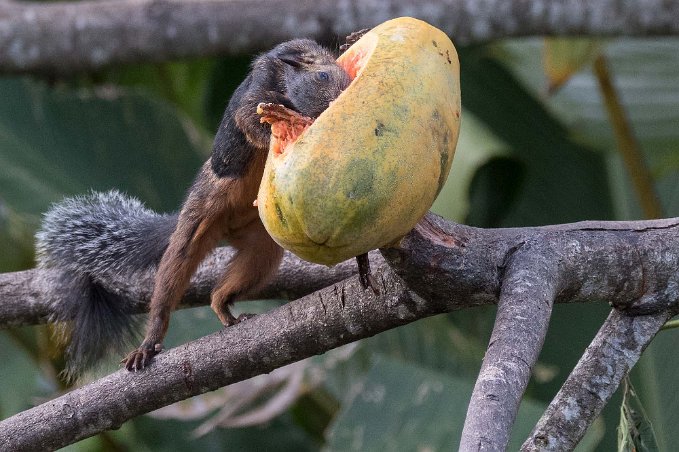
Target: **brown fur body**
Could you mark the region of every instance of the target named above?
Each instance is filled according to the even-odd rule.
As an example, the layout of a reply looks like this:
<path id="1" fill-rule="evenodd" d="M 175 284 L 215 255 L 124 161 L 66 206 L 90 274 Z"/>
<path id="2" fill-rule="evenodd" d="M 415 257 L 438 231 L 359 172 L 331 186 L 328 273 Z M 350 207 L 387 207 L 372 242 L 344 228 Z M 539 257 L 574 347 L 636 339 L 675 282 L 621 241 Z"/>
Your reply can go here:
<path id="1" fill-rule="evenodd" d="M 162 341 L 167 331 L 171 312 L 176 308 L 200 262 L 222 239 L 226 239 L 237 251 L 211 295 L 211 307 L 226 327 L 241 320 L 231 314 L 229 307 L 235 300 L 260 288 L 276 270 L 284 253 L 266 232 L 253 205 L 260 183 L 270 140 L 269 124 L 261 124 L 255 109 L 260 102 L 281 104 L 305 116 L 317 117 L 349 83 L 348 76 L 336 63 L 331 53 L 310 40 L 294 40 L 282 44 L 256 59 L 250 74 L 234 93 L 228 105 L 216 137 L 211 158 L 202 166 L 180 212 L 177 225 L 158 267 L 145 338 L 139 348 L 130 353 L 124 361 L 128 370 L 138 370 L 145 367 L 162 346 Z"/>

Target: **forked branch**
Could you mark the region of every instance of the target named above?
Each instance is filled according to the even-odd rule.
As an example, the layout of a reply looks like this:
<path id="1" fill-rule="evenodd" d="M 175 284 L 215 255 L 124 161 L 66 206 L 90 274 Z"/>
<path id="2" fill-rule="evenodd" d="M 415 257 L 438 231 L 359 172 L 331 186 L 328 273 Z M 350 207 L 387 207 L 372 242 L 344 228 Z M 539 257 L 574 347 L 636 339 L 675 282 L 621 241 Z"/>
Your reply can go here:
<path id="1" fill-rule="evenodd" d="M 615 311 L 611 313 L 588 348 L 523 445 L 521 451 L 550 451 L 573 450 L 613 395 L 623 379 L 637 362 L 642 353 L 665 322 L 673 315 L 674 311 L 665 310 L 656 314 L 631 317 Z"/>
<path id="2" fill-rule="evenodd" d="M 588 406 L 587 391 L 601 389 L 582 383 L 595 369 L 614 369 L 614 376 L 606 380 L 605 390 L 612 393 L 666 318 L 676 311 L 679 293 L 679 219 L 632 222 L 589 222 L 545 227 L 486 230 L 455 224 L 429 214 L 404 238 L 399 247 L 381 251 L 390 265 L 376 263 L 380 297 L 362 289 L 356 277 L 331 285 L 267 313 L 159 355 L 152 366 L 140 373 L 117 372 L 37 407 L 0 422 L 0 435 L 13 450 L 58 447 L 115 427 L 133 417 L 190 396 L 197 395 L 424 317 L 501 300 L 495 331 L 471 405 L 463 442 L 471 451 L 481 447 L 480 438 L 489 438 L 500 447 L 505 444 L 518 404 L 543 339 L 552 301 L 557 302 L 607 300 L 619 310 L 613 313 L 547 413 L 531 439 L 535 445 L 559 428 L 560 403 L 570 403 L 571 393 L 582 399 L 582 406 Z M 565 428 L 558 444 L 575 444 L 594 417 L 583 410 L 566 420 L 579 428 Z M 194 289 L 192 304 L 208 303 L 208 289 Z M 131 281 L 110 281 L 111 290 L 123 290 Z M 488 407 L 490 413 L 480 423 L 475 414 Z M 594 411 L 605 404 L 607 395 L 602 391 Z M 5 296 L 1 291 L 18 287 L 0 283 L 0 300 Z M 488 378 L 499 369 L 505 382 Z M 21 306 L 15 305 L 14 316 L 20 316 Z M 3 276 L 5 283 L 16 273 Z M 491 398 L 500 397 L 502 405 Z"/>

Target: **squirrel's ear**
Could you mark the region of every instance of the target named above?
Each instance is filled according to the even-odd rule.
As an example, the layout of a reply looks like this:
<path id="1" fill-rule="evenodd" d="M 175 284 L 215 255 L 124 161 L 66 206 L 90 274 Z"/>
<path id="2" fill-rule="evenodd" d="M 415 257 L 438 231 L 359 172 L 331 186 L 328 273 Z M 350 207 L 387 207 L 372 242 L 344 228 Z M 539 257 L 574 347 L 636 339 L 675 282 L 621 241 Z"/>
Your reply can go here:
<path id="1" fill-rule="evenodd" d="M 308 65 L 313 64 L 313 60 L 309 58 L 309 56 L 302 52 L 298 50 L 288 50 L 277 55 L 278 59 L 291 66 L 297 68 Z"/>

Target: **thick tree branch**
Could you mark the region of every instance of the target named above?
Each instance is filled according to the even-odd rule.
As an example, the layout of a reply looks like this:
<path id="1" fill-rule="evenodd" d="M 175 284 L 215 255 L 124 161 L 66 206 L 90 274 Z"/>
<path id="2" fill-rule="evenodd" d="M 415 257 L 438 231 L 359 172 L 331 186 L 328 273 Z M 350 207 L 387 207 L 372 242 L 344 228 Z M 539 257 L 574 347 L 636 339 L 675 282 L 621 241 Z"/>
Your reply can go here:
<path id="1" fill-rule="evenodd" d="M 607 320 L 537 424 L 530 436 L 522 446 L 522 451 L 552 451 L 573 450 L 615 392 L 622 380 L 636 363 L 645 349 L 665 322 L 672 316 L 673 312 L 667 310 L 653 315 L 630 317 L 615 311 L 611 312 Z"/>
<path id="2" fill-rule="evenodd" d="M 53 308 L 62 302 L 68 291 L 61 291 L 60 272 L 52 269 L 35 269 L 20 272 L 0 274 L 0 329 L 10 327 L 46 323 L 54 315 Z M 304 261 L 287 252 L 276 277 L 262 290 L 252 295 L 249 299 L 266 298 L 295 299 L 348 278 L 358 272 L 354 260 L 344 262 L 331 268 Z M 181 303 L 180 308 L 199 306 L 210 304 L 210 291 L 225 269 L 227 263 L 234 253 L 229 247 L 219 249 L 206 259 L 192 279 L 191 285 Z M 140 313 L 146 312 L 153 286 L 153 273 L 141 274 L 137 280 L 122 278 L 107 281 L 105 287 L 116 293 L 123 293 L 131 300 L 137 300 L 136 310 Z M 376 267 L 384 262 L 378 252 L 370 253 L 371 263 Z"/>
<path id="3" fill-rule="evenodd" d="M 599 382 L 601 401 L 592 405 L 596 414 L 600 411 L 648 343 L 679 303 L 679 243 L 679 219 L 632 222 L 589 222 L 534 228 L 482 231 L 443 222 L 429 215 L 404 241 L 402 249 L 389 250 L 390 262 L 411 287 L 427 299 L 445 298 L 456 292 L 481 304 L 499 288 L 493 285 L 493 279 L 499 281 L 503 291 L 506 284 L 518 291 L 539 291 L 534 298 L 545 300 L 553 287 L 553 278 L 559 278 L 555 302 L 604 300 L 630 315 L 650 314 L 646 316 L 631 317 L 619 312 L 611 316 L 623 325 L 627 322 L 635 325 L 627 329 L 609 324 L 603 328 L 592 347 L 598 347 L 597 342 L 629 345 L 625 347 L 612 346 L 590 357 L 585 357 L 570 379 L 571 391 L 562 393 L 571 396 L 591 373 L 591 366 L 598 366 L 609 371 L 614 368 L 615 375 Z M 487 400 L 478 400 L 483 396 L 484 374 L 483 368 L 472 399 L 465 431 L 462 450 L 502 449 L 512 423 L 515 398 L 512 391 L 524 382 L 506 382 Z M 518 361 L 510 349 L 516 344 L 517 353 L 540 350 L 544 316 L 520 313 L 521 317 L 538 317 L 524 323 L 505 318 L 500 307 L 495 327 L 508 326 L 503 331 L 505 357 L 496 360 L 493 339 L 484 363 L 491 360 L 500 363 L 501 372 Z M 577 443 L 596 417 L 584 409 L 568 414 L 569 428 L 553 418 L 565 404 L 561 398 L 561 405 L 546 414 L 541 422 L 547 426 L 532 437 L 541 448 L 545 437 L 542 433 L 562 432 L 560 438 L 547 437 L 556 450 L 568 450 Z M 503 274 L 502 253 L 508 253 L 524 243 L 530 243 L 532 254 L 549 258 L 535 268 L 527 267 L 531 276 L 542 282 L 532 287 L 507 278 L 511 273 Z M 506 409 L 482 413 L 482 408 L 492 405 L 495 397 L 511 406 Z M 470 260 L 485 253 L 489 256 L 487 264 L 469 265 Z M 414 277 L 408 269 L 419 266 L 426 269 L 425 278 Z M 558 263 L 560 270 L 544 273 L 550 264 Z M 452 273 L 457 274 L 455 288 L 448 285 L 454 281 L 445 277 Z M 522 347 L 524 340 L 535 341 L 535 347 Z M 533 321 L 536 331 L 525 331 Z M 532 358 L 526 360 L 525 368 L 535 362 Z M 584 406 L 591 401 L 582 396 Z"/>
<path id="4" fill-rule="evenodd" d="M 551 253 L 535 252 L 531 243 L 520 243 L 516 249 L 511 249 L 501 269 L 501 287 L 495 324 L 488 348 L 470 400 L 460 443 L 460 450 L 469 451 L 494 450 L 505 450 L 509 441 L 512 427 L 533 368 L 544 342 L 552 310 L 552 304 L 559 287 L 558 262 Z"/>
<path id="5" fill-rule="evenodd" d="M 639 328 L 602 328 L 601 339 L 613 345 L 604 352 L 605 357 L 633 350 L 622 373 L 628 369 L 669 312 L 674 312 L 679 301 L 679 219 L 632 222 L 588 222 L 547 227 L 486 230 L 455 224 L 429 214 L 402 242 L 400 247 L 382 251 L 399 278 L 384 264 L 377 273 L 381 295 L 377 297 L 361 288 L 356 278 L 323 289 L 249 321 L 161 354 L 151 367 L 138 374 L 119 372 L 0 423 L 0 434 L 12 448 L 53 448 L 119 425 L 127 419 L 181 399 L 250 377 L 355 340 L 428 316 L 476 305 L 494 303 L 500 295 L 507 298 L 506 313 L 515 308 L 512 299 L 520 299 L 519 279 L 546 282 L 526 299 L 544 300 L 555 294 L 555 302 L 607 300 L 630 314 L 651 314 L 646 317 L 630 317 L 625 314 L 615 314 L 621 321 L 644 326 Z M 542 330 L 528 333 L 525 324 L 518 323 L 516 331 L 504 327 L 502 342 L 541 342 Z M 529 251 L 536 265 L 527 269 L 531 274 L 522 276 L 517 255 L 507 263 L 506 256 Z M 509 360 L 525 360 L 527 370 L 538 347 L 533 345 Z M 612 392 L 620 379 L 616 377 L 608 380 Z M 596 356 L 586 362 L 606 363 Z M 577 434 L 573 433 L 567 441 L 577 442 Z M 586 426 L 594 418 L 584 418 Z M 628 336 L 631 331 L 642 336 Z"/>
<path id="6" fill-rule="evenodd" d="M 363 290 L 357 278 L 324 289 L 242 323 L 160 354 L 155 359 L 153 365 L 138 373 L 132 373 L 122 370 L 39 406 L 0 422 L 0 437 L 8 450 L 53 450 L 108 429 L 116 428 L 128 419 L 174 402 L 261 374 L 290 363 L 379 332 L 441 311 L 411 294 L 396 275 L 385 268 L 375 274 L 382 296 L 376 297 L 371 290 Z"/>
<path id="7" fill-rule="evenodd" d="M 429 213 L 402 241 L 400 247 L 381 251 L 390 264 L 415 292 L 429 300 L 468 299 L 472 305 L 495 303 L 500 290 L 504 258 L 513 248 L 530 241 L 536 254 L 549 253 L 560 262 L 560 290 L 556 296 L 555 302 L 577 302 L 605 300 L 617 308 L 633 314 L 656 313 L 675 304 L 679 298 L 679 218 L 642 221 L 591 221 L 542 227 L 495 229 L 479 229 L 449 222 Z"/>
<path id="8" fill-rule="evenodd" d="M 111 64 L 158 61 L 200 56 L 238 54 L 261 50 L 293 37 L 308 36 L 327 42 L 335 42 L 335 36 L 345 36 L 353 31 L 369 27 L 398 16 L 414 16 L 427 21 L 446 32 L 459 44 L 477 43 L 500 38 L 543 35 L 636 36 L 675 35 L 679 33 L 679 0 L 648 0 L 632 2 L 625 0 L 534 0 L 508 2 L 501 0 L 434 0 L 415 2 L 404 0 L 350 0 L 339 2 L 328 0 L 302 1 L 268 0 L 191 0 L 104 0 L 98 1 L 43 3 L 0 1 L 0 73 L 70 73 L 95 70 Z"/>

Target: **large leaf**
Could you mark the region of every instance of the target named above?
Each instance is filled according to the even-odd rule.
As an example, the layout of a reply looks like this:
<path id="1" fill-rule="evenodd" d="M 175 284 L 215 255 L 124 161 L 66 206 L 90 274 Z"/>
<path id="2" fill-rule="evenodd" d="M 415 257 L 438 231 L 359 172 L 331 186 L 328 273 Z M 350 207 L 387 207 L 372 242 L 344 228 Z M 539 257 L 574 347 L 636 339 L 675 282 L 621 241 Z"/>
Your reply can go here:
<path id="1" fill-rule="evenodd" d="M 585 219 L 608 218 L 612 212 L 603 154 L 575 142 L 561 122 L 540 103 L 535 93 L 529 90 L 499 61 L 490 57 L 484 49 L 469 49 L 461 52 L 462 70 L 463 104 L 509 147 L 512 159 L 520 163 L 523 170 L 523 177 L 516 175 L 514 182 L 517 192 L 514 207 L 499 223 L 506 225 L 544 224 Z M 541 399 L 549 401 L 603 321 L 608 310 L 607 306 L 576 305 L 555 307 L 555 317 L 541 359 L 547 366 L 555 366 L 556 375 L 549 384 L 539 391 Z M 480 215 L 477 209 L 488 209 L 483 205 L 492 205 L 497 194 L 491 189 L 495 180 L 489 179 L 485 194 L 480 186 L 475 197 L 484 202 L 471 204 L 470 216 L 490 218 L 488 214 Z M 540 48 L 535 48 L 539 73 Z M 479 226 L 495 226 L 480 221 Z M 488 329 L 493 321 L 487 321 Z"/>
<path id="2" fill-rule="evenodd" d="M 0 349 L 2 353 L 3 364 L 0 368 L 0 419 L 4 419 L 21 411 L 32 407 L 33 398 L 37 396 L 47 397 L 55 388 L 48 384 L 37 369 L 36 362 L 31 358 L 31 354 L 26 352 L 23 348 L 25 344 L 16 340 L 21 334 L 18 330 L 15 334 L 4 333 L 0 335 Z"/>
<path id="3" fill-rule="evenodd" d="M 639 142 L 656 181 L 658 191 L 668 216 L 679 215 L 679 95 L 679 55 L 676 51 L 679 39 L 675 38 L 657 39 L 619 39 L 609 42 L 603 49 L 612 72 L 614 83 L 621 96 L 635 135 Z M 556 95 L 547 100 L 548 106 L 555 111 L 581 141 L 609 152 L 608 162 L 611 187 L 615 196 L 616 217 L 624 219 L 642 218 L 635 195 L 630 187 L 628 177 L 620 162 L 610 124 L 602 103 L 597 82 L 590 70 L 578 72 Z M 503 46 L 508 50 L 505 60 L 530 90 L 537 95 L 543 90 L 540 53 L 542 40 L 532 40 L 512 41 Z"/>
<path id="4" fill-rule="evenodd" d="M 209 130 L 216 130 L 221 120 L 228 101 L 231 94 L 245 78 L 250 69 L 250 65 L 252 58 L 248 56 L 243 56 L 219 60 L 216 62 L 207 80 L 203 98 L 203 106 L 202 110 Z"/>
<path id="5" fill-rule="evenodd" d="M 363 379 L 375 363 L 375 356 L 383 357 L 439 372 L 452 377 L 465 378 L 472 382 L 478 373 L 485 351 L 494 309 L 479 308 L 470 313 L 460 311 L 449 315 L 441 315 L 428 318 L 384 332 L 373 337 L 360 341 L 358 348 L 352 352 L 350 359 L 337 363 L 332 372 L 326 376 L 325 387 L 337 400 L 342 400 L 358 379 Z"/>
<path id="6" fill-rule="evenodd" d="M 461 66 L 461 80 L 463 105 L 487 125 L 491 131 L 508 145 L 512 152 L 512 156 L 521 162 L 524 171 L 517 183 L 522 183 L 514 208 L 503 220 L 502 224 L 516 226 L 566 222 L 587 219 L 610 219 L 613 213 L 605 173 L 604 156 L 572 140 L 568 132 L 529 91 L 524 88 L 502 64 L 487 55 L 483 49 L 468 49 L 460 52 Z"/>
<path id="7" fill-rule="evenodd" d="M 599 41 L 591 38 L 546 38 L 544 41 L 544 56 L 543 61 L 544 71 L 548 85 L 547 91 L 552 93 L 557 90 L 585 66 L 593 61 L 600 51 L 600 45 Z"/>
<path id="8" fill-rule="evenodd" d="M 645 410 L 651 425 L 656 435 L 659 450 L 672 450 L 679 441 L 679 431 L 676 427 L 675 419 L 679 410 L 679 386 L 676 381 L 679 368 L 679 357 L 677 357 L 677 340 L 679 340 L 679 330 L 673 329 L 663 331 L 656 337 L 642 356 L 639 363 L 633 371 L 636 393 Z"/>
<path id="9" fill-rule="evenodd" d="M 33 265 L 33 238 L 32 231 L 37 223 L 37 218 L 27 216 L 18 214 L 2 201 L 0 196 L 0 251 L 0 272 L 10 271 L 30 267 Z"/>
<path id="10" fill-rule="evenodd" d="M 50 89 L 46 85 L 23 79 L 1 79 L 0 85 L 0 151 L 0 197 L 17 212 L 41 213 L 52 202 L 66 194 L 83 193 L 92 188 L 100 190 L 116 187 L 140 197 L 153 207 L 165 210 L 175 209 L 199 166 L 206 149 L 206 141 L 168 105 L 138 93 L 124 93 L 113 89 L 107 92 L 77 91 L 65 89 Z"/>
<path id="11" fill-rule="evenodd" d="M 463 111 L 459 138 L 455 152 L 454 161 L 448 178 L 438 197 L 432 207 L 432 211 L 446 218 L 461 222 L 470 214 L 470 201 L 469 192 L 475 176 L 480 168 L 494 160 L 506 159 L 508 155 L 508 146 L 493 134 L 491 130 L 481 122 L 469 111 Z"/>
<path id="12" fill-rule="evenodd" d="M 625 109 L 655 179 L 657 189 L 667 216 L 679 216 L 679 98 L 679 55 L 676 51 L 679 40 L 675 38 L 663 39 L 620 39 L 609 42 L 604 50 L 612 72 L 615 85 L 624 103 Z M 642 215 L 636 195 L 630 185 L 629 178 L 617 152 L 612 130 L 602 103 L 596 80 L 591 71 L 582 71 L 575 75 L 557 94 L 546 101 L 548 105 L 569 127 L 580 141 L 607 151 L 610 189 L 614 196 L 616 217 L 620 219 L 641 219 Z M 660 450 L 671 450 L 679 441 L 679 434 L 672 421 L 679 411 L 679 394 L 676 383 L 676 376 L 679 371 L 679 360 L 675 359 L 677 334 L 674 330 L 661 333 L 644 354 L 634 372 L 639 399 L 645 406 L 656 433 Z M 543 90 L 540 69 L 540 39 L 508 42 L 504 47 L 510 50 L 505 59 L 514 72 L 536 96 Z M 611 422 L 607 423 L 609 432 L 617 424 L 619 399 L 606 408 Z M 558 332 L 572 329 L 573 323 L 556 328 Z"/>
<path id="13" fill-rule="evenodd" d="M 149 205 L 160 210 L 175 210 L 200 164 L 207 142 L 169 105 L 137 92 L 98 92 L 51 88 L 28 79 L 7 78 L 0 80 L 0 161 L 0 270 L 9 271 L 31 266 L 33 253 L 33 231 L 38 226 L 40 213 L 47 209 L 50 203 L 70 194 L 84 193 L 91 188 L 101 190 L 117 188 L 144 199 Z M 14 377 L 32 382 L 39 378 L 37 368 L 26 372 L 25 350 L 4 346 L 3 358 L 16 364 L 5 366 L 8 373 L 2 380 L 9 381 Z M 17 408 L 16 395 L 24 392 L 1 391 L 0 403 L 4 408 L 3 414 L 7 415 Z M 41 352 L 36 348 L 28 354 L 38 356 Z M 1 333 L 3 341 L 11 337 L 8 333 Z M 33 384 L 21 387 L 35 388 Z"/>
<path id="14" fill-rule="evenodd" d="M 0 79 L 0 157 L 0 250 L 0 270 L 15 270 L 32 265 L 32 235 L 39 222 L 39 214 L 65 195 L 84 193 L 91 189 L 102 190 L 116 188 L 141 198 L 151 207 L 165 211 L 176 210 L 207 149 L 208 140 L 200 134 L 172 107 L 139 92 L 124 92 L 113 89 L 94 91 L 49 88 L 45 84 L 18 78 Z"/>
<path id="15" fill-rule="evenodd" d="M 653 427 L 641 402 L 631 383 L 629 376 L 623 380 L 624 393 L 620 411 L 620 423 L 618 429 L 618 452 L 654 452 L 659 450 Z"/>
<path id="16" fill-rule="evenodd" d="M 491 56 L 487 49 L 469 49 L 461 52 L 463 104 L 509 147 L 511 158 L 494 170 L 490 164 L 482 167 L 475 178 L 478 183 L 472 184 L 473 201 L 468 219 L 476 225 L 488 227 L 501 225 L 512 226 L 557 223 L 588 219 L 609 219 L 613 211 L 607 174 L 606 155 L 575 140 L 563 123 L 563 118 L 552 113 L 539 98 L 542 91 L 541 46 L 533 49 L 537 66 L 532 67 L 540 81 L 529 86 L 509 71 L 506 64 Z M 550 330 L 529 388 L 531 396 L 546 403 L 553 397 L 604 320 L 609 308 L 603 305 L 555 306 Z M 606 429 L 610 446 L 614 445 L 618 414 L 617 408 L 607 411 Z M 508 190 L 515 190 L 513 197 L 506 198 Z M 492 326 L 492 317 L 486 322 Z M 510 206 L 499 204 L 510 202 Z"/>
<path id="17" fill-rule="evenodd" d="M 161 420 L 146 416 L 142 416 L 129 423 L 124 424 L 120 431 L 105 432 L 106 439 L 97 436 L 64 448 L 65 452 L 123 450 L 151 452 L 171 452 L 190 451 L 217 452 L 227 450 L 250 452 L 262 451 L 301 452 L 318 450 L 314 442 L 295 424 L 288 414 L 262 426 L 236 429 L 219 429 L 201 437 L 195 437 L 194 430 L 198 425 L 198 421 Z"/>
<path id="18" fill-rule="evenodd" d="M 215 63 L 212 59 L 194 59 L 196 60 L 142 64 L 109 68 L 95 77 L 99 84 L 105 83 L 114 86 L 140 88 L 158 98 L 162 98 L 174 105 L 191 118 L 192 122 L 196 125 L 206 129 L 206 119 L 204 113 L 204 101 L 202 93 L 206 92 L 209 76 L 214 71 Z M 207 131 L 215 129 L 207 126 Z M 228 91 L 221 96 L 228 95 Z"/>
<path id="19" fill-rule="evenodd" d="M 141 88 L 172 103 L 190 117 L 194 123 L 212 134 L 217 128 L 231 94 L 244 79 L 250 69 L 250 64 L 253 57 L 249 55 L 218 59 L 202 59 L 187 61 L 157 63 L 111 68 L 95 78 L 100 82 L 105 82 L 119 86 Z"/>
<path id="20" fill-rule="evenodd" d="M 397 361 L 382 359 L 373 366 L 365 379 L 355 385 L 330 431 L 327 446 L 328 450 L 386 451 L 407 450 L 454 450 L 458 447 L 468 403 L 473 387 L 473 381 L 453 377 L 436 371 Z M 545 406 L 525 399 L 520 408 L 508 450 L 517 450 L 524 440 L 543 411 Z M 581 446 L 581 450 L 593 450 L 601 433 L 598 426 Z"/>

